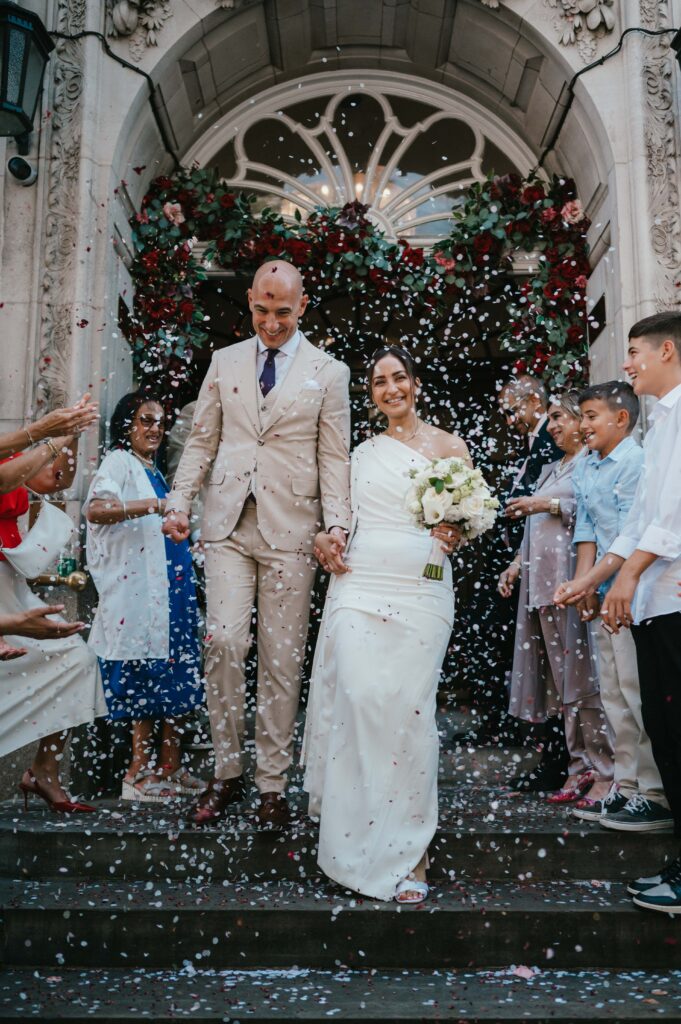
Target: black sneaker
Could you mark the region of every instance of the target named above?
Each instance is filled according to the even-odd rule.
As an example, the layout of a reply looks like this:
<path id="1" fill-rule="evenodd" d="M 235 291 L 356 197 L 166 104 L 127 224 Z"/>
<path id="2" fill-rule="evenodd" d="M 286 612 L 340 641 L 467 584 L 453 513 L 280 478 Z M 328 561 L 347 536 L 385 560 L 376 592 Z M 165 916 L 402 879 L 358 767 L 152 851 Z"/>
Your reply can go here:
<path id="1" fill-rule="evenodd" d="M 638 794 L 634 794 L 627 801 L 624 807 L 619 811 L 604 815 L 600 821 L 601 827 L 625 831 L 664 831 L 671 830 L 674 822 L 671 812 L 661 805 L 647 799 Z"/>
<path id="2" fill-rule="evenodd" d="M 627 804 L 628 798 L 619 792 L 617 785 L 613 784 L 609 792 L 603 799 L 589 802 L 588 796 L 576 802 L 570 810 L 571 816 L 577 819 L 589 821 L 600 821 L 605 814 L 617 813 Z"/>
<path id="3" fill-rule="evenodd" d="M 627 892 L 633 896 L 639 896 L 673 879 L 681 870 L 681 857 L 678 857 L 662 868 L 657 875 L 646 877 L 637 878 L 627 885 Z"/>
<path id="4" fill-rule="evenodd" d="M 679 858 L 660 873 L 661 880 L 659 884 L 634 895 L 633 903 L 642 908 L 667 913 L 672 915 L 681 914 L 681 858 Z"/>

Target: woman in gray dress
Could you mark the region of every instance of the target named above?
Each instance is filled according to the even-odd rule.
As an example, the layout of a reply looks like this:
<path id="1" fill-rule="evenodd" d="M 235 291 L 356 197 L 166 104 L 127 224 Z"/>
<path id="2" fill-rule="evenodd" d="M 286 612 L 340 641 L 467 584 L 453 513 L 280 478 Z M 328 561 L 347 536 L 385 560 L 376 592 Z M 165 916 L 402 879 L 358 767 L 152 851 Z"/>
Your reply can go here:
<path id="1" fill-rule="evenodd" d="M 571 478 L 577 461 L 586 455 L 579 428 L 579 409 L 576 392 L 567 392 L 553 400 L 548 411 L 548 431 L 565 456 L 544 468 L 533 495 L 513 500 L 506 513 L 526 517 L 523 541 L 516 557 L 499 578 L 498 592 L 509 598 L 517 581 L 521 580 L 509 707 L 511 715 L 533 723 L 563 714 L 569 758 L 568 775 L 562 789 L 548 798 L 551 803 L 570 803 L 587 793 L 596 800 L 606 795 L 612 782 L 613 766 L 609 729 L 601 703 L 596 665 L 590 651 L 587 627 L 576 608 L 559 608 L 552 603 L 557 584 L 571 573 L 575 559 L 572 541 L 576 504 Z"/>

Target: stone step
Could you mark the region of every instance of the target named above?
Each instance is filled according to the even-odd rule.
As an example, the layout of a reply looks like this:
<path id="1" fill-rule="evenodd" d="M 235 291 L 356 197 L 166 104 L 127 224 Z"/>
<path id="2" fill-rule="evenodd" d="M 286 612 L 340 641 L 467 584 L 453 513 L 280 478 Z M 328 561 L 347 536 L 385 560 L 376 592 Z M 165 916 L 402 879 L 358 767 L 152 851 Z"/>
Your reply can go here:
<path id="1" fill-rule="evenodd" d="M 680 921 L 665 915 L 637 910 L 620 882 L 477 883 L 464 880 L 439 884 L 426 904 L 412 908 L 357 898 L 330 884 L 282 882 L 204 885 L 158 882 L 0 882 L 0 904 L 3 908 L 2 962 L 13 967 L 110 967 L 179 969 L 188 962 L 199 968 L 315 968 L 433 969 L 499 967 L 521 962 L 555 969 L 626 968 L 665 971 L 679 966 Z"/>
<path id="2" fill-rule="evenodd" d="M 141 1019 L 153 1024 L 184 1018 L 215 1023 L 231 1020 L 327 1022 L 336 1019 L 349 1023 L 368 1021 L 380 1024 L 404 1021 L 518 1022 L 629 1021 L 648 1021 L 662 1018 L 669 1024 L 681 1023 L 681 972 L 536 970 L 530 978 L 519 976 L 513 967 L 501 970 L 384 971 L 336 970 L 198 971 L 192 968 L 177 972 L 141 970 L 57 971 L 4 970 L 0 983 L 0 1021 L 27 1019 L 84 1021 L 95 1018 L 101 1024 L 116 1024 Z"/>
<path id="3" fill-rule="evenodd" d="M 223 824 L 199 830 L 190 826 L 187 801 L 173 808 L 102 802 L 96 815 L 59 817 L 37 807 L 27 812 L 9 803 L 0 808 L 0 874 L 10 878 L 55 879 L 191 879 L 199 884 L 213 880 L 302 880 L 320 876 L 316 862 L 317 828 L 300 809 L 290 829 L 279 832 L 259 832 L 248 807 L 241 807 Z M 590 879 L 623 880 L 650 872 L 677 854 L 678 840 L 668 833 L 620 833 L 570 818 L 565 809 L 554 809 L 536 797 L 513 797 L 484 788 L 441 792 L 440 829 L 431 847 L 432 880 L 448 878 L 515 880 Z"/>

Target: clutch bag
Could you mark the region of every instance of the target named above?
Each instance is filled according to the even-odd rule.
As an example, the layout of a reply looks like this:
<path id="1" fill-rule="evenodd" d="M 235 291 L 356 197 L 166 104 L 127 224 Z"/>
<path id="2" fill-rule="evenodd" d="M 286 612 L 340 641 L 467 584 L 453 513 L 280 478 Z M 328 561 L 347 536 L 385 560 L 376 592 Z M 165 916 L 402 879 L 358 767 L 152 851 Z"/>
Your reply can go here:
<path id="1" fill-rule="evenodd" d="M 55 505 L 43 499 L 39 513 L 33 525 L 18 546 L 7 548 L 0 543 L 0 549 L 5 558 L 19 574 L 29 579 L 35 578 L 46 571 L 58 557 L 73 535 L 75 528 L 69 516 Z"/>

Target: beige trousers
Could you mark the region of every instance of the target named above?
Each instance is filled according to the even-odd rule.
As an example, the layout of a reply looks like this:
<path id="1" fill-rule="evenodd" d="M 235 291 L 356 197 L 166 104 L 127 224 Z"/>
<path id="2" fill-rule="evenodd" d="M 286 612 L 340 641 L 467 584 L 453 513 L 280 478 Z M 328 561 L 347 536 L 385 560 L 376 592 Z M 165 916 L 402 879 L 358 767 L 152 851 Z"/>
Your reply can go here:
<path id="1" fill-rule="evenodd" d="M 603 780 L 613 779 L 613 757 L 610 730 L 598 692 L 568 703 L 564 701 L 565 652 L 567 643 L 567 610 L 552 606 L 540 609 L 539 619 L 547 655 L 556 688 L 563 704 L 566 743 L 569 757 L 568 774 L 573 775 L 592 770 Z"/>
<path id="2" fill-rule="evenodd" d="M 604 709 L 614 735 L 614 780 L 626 797 L 638 792 L 645 798 L 667 807 L 661 780 L 653 755 L 649 738 L 643 726 L 635 644 L 630 631 L 624 629 L 617 635 L 609 633 L 599 625 L 593 631 L 598 661 L 601 693 Z"/>
<path id="3" fill-rule="evenodd" d="M 275 550 L 264 541 L 258 527 L 255 503 L 248 501 L 230 538 L 206 545 L 207 625 L 205 672 L 207 699 L 218 779 L 230 779 L 243 773 L 243 753 L 245 698 L 245 663 L 252 640 L 251 625 L 254 606 L 257 598 L 257 635 L 258 669 L 255 730 L 256 767 L 255 782 L 259 792 L 284 792 L 292 756 L 293 738 L 316 564 L 310 554 Z"/>

